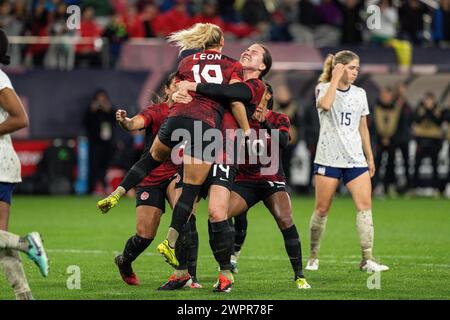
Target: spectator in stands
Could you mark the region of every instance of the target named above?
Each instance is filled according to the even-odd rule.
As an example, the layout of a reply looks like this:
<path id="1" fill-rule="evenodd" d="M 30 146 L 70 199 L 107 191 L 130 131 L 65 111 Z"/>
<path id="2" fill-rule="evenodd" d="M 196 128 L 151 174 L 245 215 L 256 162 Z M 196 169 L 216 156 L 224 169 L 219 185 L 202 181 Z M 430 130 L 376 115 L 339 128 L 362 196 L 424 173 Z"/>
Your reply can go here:
<path id="1" fill-rule="evenodd" d="M 108 25 L 103 32 L 102 36 L 108 39 L 109 57 L 109 61 L 110 67 L 115 67 L 118 60 L 120 56 L 121 47 L 124 42 L 128 39 L 128 35 L 127 31 L 126 26 L 122 18 L 119 14 L 115 14 Z"/>
<path id="2" fill-rule="evenodd" d="M 432 34 L 434 42 L 439 45 L 445 47 L 450 47 L 450 0 L 441 0 L 439 8 L 435 11 L 433 15 L 432 26 Z"/>
<path id="3" fill-rule="evenodd" d="M 164 37 L 176 31 L 187 28 L 191 26 L 191 18 L 187 12 L 187 3 L 186 5 L 187 0 L 175 0 L 174 6 L 169 10 L 160 16 L 162 23 L 161 28 L 161 32 Z"/>
<path id="4" fill-rule="evenodd" d="M 49 51 L 49 55 L 50 65 L 61 70 L 67 70 L 72 68 L 73 66 L 74 49 L 72 45 L 61 43 L 55 43 L 50 45 Z M 53 15 L 53 20 L 50 26 L 50 35 L 55 37 L 59 37 L 73 35 L 75 33 L 67 28 L 67 18 L 68 16 L 66 12 L 67 6 L 64 2 L 60 2 L 57 6 L 55 11 Z"/>
<path id="5" fill-rule="evenodd" d="M 0 3 L 0 28 L 9 36 L 17 36 L 22 35 L 25 31 L 25 15 L 21 16 L 20 12 L 12 11 L 11 3 L 7 0 L 2 0 Z M 11 65 L 15 66 L 21 63 L 21 49 L 19 45 L 13 45 L 10 47 L 11 61 Z M 17 7 L 23 1 L 17 1 L 14 7 Z"/>
<path id="6" fill-rule="evenodd" d="M 318 25 L 314 31 L 314 36 L 316 45 L 321 46 L 335 46 L 339 44 L 338 40 L 340 37 L 340 30 L 342 22 L 342 15 L 338 7 L 333 0 L 321 0 L 319 5 L 316 8 L 316 16 L 318 20 Z"/>
<path id="7" fill-rule="evenodd" d="M 126 25 L 127 30 L 127 34 L 128 34 L 130 38 L 141 38 L 145 36 L 145 31 L 141 22 L 142 22 L 139 17 L 138 10 L 136 6 L 131 4 L 127 7 L 126 14 L 122 17 Z"/>
<path id="8" fill-rule="evenodd" d="M 316 12 L 315 5 L 309 0 L 301 0 L 298 2 L 297 17 L 297 23 L 293 23 L 289 26 L 289 30 L 294 39 L 294 41 L 307 44 L 314 44 L 314 35 L 313 30 L 317 22 Z"/>
<path id="9" fill-rule="evenodd" d="M 400 38 L 411 41 L 414 45 L 419 45 L 423 42 L 424 22 L 424 16 L 428 11 L 426 6 L 419 2 L 419 0 L 408 0 L 403 2 L 403 3 L 399 10 L 400 24 Z"/>
<path id="10" fill-rule="evenodd" d="M 407 87 L 406 83 L 401 83 L 396 87 L 395 94 L 395 107 L 401 108 L 401 112 L 398 126 L 397 131 L 395 135 L 395 144 L 396 150 L 400 149 L 403 161 L 403 165 L 405 172 L 405 176 L 406 184 L 402 190 L 399 190 L 403 193 L 407 192 L 411 186 L 410 162 L 409 159 L 409 145 L 412 138 L 411 132 L 413 117 L 413 111 L 407 101 L 406 97 L 406 93 Z"/>
<path id="11" fill-rule="evenodd" d="M 364 1 L 358 0 L 345 0 L 343 3 L 338 0 L 333 0 L 340 10 L 342 15 L 341 40 L 341 44 L 360 44 L 362 41 L 362 31 L 365 24 L 362 18 L 361 13 L 364 8 Z"/>
<path id="12" fill-rule="evenodd" d="M 192 18 L 191 24 L 200 23 L 210 23 L 215 24 L 221 28 L 223 30 L 225 30 L 225 24 L 221 17 L 218 15 L 217 10 L 217 2 L 214 0 L 204 0 L 202 6 L 201 12 Z"/>
<path id="13" fill-rule="evenodd" d="M 28 20 L 26 29 L 27 29 L 31 36 L 36 36 L 40 37 L 49 35 L 49 28 L 50 26 L 49 15 L 45 8 L 45 4 L 43 2 L 39 2 L 35 7 L 33 13 L 30 20 Z M 43 67 L 44 63 L 44 59 L 48 49 L 50 45 L 46 44 L 30 44 L 27 49 L 27 57 L 31 58 L 34 66 Z"/>
<path id="14" fill-rule="evenodd" d="M 225 23 L 230 23 L 228 22 L 234 23 L 238 22 L 238 19 L 237 14 L 235 8 L 235 0 L 218 0 L 217 3 L 218 7 L 218 11 L 220 14 Z"/>
<path id="15" fill-rule="evenodd" d="M 383 44 L 387 41 L 396 38 L 397 34 L 398 16 L 397 8 L 393 7 L 390 0 L 381 0 L 378 4 L 380 11 L 380 25 L 375 28 L 370 28 L 371 36 L 371 41 L 375 43 Z"/>
<path id="16" fill-rule="evenodd" d="M 438 177 L 438 155 L 442 145 L 442 133 L 441 129 L 442 117 L 442 112 L 436 101 L 435 95 L 428 91 L 425 96 L 415 111 L 414 116 L 414 134 L 417 144 L 415 163 L 414 180 L 414 185 L 416 188 L 423 185 L 419 169 L 423 158 L 431 157 L 433 174 L 432 178 L 431 187 L 435 189 L 440 187 Z"/>
<path id="17" fill-rule="evenodd" d="M 394 104 L 393 90 L 389 87 L 385 87 L 380 90 L 379 98 L 374 109 L 374 114 L 376 134 L 376 155 L 375 160 L 376 174 L 374 182 L 376 194 L 382 195 L 379 189 L 378 183 L 380 180 L 381 166 L 383 155 L 387 154 L 387 164 L 385 168 L 385 172 L 382 180 L 384 193 L 389 193 L 392 197 L 396 192 L 394 185 L 396 181 L 394 166 L 395 166 L 395 135 L 398 128 L 401 115 L 401 107 Z"/>
<path id="18" fill-rule="evenodd" d="M 103 194 L 106 187 L 105 177 L 111 158 L 114 153 L 115 139 L 113 128 L 115 124 L 115 113 L 106 91 L 101 89 L 96 91 L 84 118 L 84 124 L 89 142 L 89 190 L 92 192 Z"/>
<path id="19" fill-rule="evenodd" d="M 266 6 L 266 3 L 262 0 L 246 0 L 241 10 L 242 20 L 249 25 L 257 29 L 261 37 L 261 40 L 268 40 L 269 34 L 271 15 L 269 11 Z"/>
<path id="20" fill-rule="evenodd" d="M 101 57 L 98 49 L 95 47 L 93 39 L 83 39 L 84 38 L 96 38 L 100 37 L 101 33 L 101 29 L 94 20 L 95 16 L 95 10 L 91 7 L 86 7 L 82 14 L 82 18 L 80 24 L 80 28 L 79 33 L 84 41 L 90 42 L 86 44 L 78 44 L 76 47 L 76 58 L 75 62 L 76 66 L 82 66 L 97 67 L 101 66 Z"/>
<path id="21" fill-rule="evenodd" d="M 81 3 L 82 7 L 90 7 L 93 9 L 97 16 L 102 16 L 100 17 L 112 15 L 113 11 L 113 7 L 111 5 L 110 0 L 81 0 Z"/>
<path id="22" fill-rule="evenodd" d="M 153 3 L 149 3 L 144 6 L 143 11 L 140 17 L 140 20 L 143 27 L 144 33 L 144 38 L 149 38 L 158 37 L 162 35 L 162 23 L 164 23 L 161 18 L 157 15 L 159 14 L 159 10 L 157 6 Z"/>
<path id="23" fill-rule="evenodd" d="M 271 19 L 270 28 L 270 38 L 269 36 L 270 41 L 275 42 L 288 42 L 292 41 L 293 38 L 288 28 L 289 24 L 286 20 L 284 15 L 280 10 L 276 10 L 272 15 Z"/>

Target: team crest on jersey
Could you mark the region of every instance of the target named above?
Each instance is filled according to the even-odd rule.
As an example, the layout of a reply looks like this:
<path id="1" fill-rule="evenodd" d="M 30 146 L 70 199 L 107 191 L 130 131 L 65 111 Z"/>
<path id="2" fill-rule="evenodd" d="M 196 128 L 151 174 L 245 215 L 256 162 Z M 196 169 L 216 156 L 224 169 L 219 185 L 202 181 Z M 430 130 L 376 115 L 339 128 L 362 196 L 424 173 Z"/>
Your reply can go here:
<path id="1" fill-rule="evenodd" d="M 146 200 L 149 198 L 149 193 L 145 191 L 141 194 L 141 200 L 145 201 Z"/>

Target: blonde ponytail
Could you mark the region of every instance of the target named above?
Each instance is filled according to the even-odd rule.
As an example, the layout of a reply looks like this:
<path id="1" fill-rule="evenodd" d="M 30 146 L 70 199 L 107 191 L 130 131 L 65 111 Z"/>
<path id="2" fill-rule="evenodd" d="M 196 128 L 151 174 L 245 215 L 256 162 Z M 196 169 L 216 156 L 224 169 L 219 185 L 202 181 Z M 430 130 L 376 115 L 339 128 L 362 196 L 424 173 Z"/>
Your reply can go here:
<path id="1" fill-rule="evenodd" d="M 219 26 L 209 23 L 198 23 L 191 27 L 191 28 L 178 31 L 171 34 L 168 38 L 168 43 L 173 43 L 180 48 L 180 52 L 189 49 L 200 49 L 205 50 L 214 47 L 219 47 L 221 44 L 221 40 L 223 35 L 222 31 Z"/>
<path id="2" fill-rule="evenodd" d="M 342 50 L 344 51 L 340 51 L 334 55 L 329 53 L 325 60 L 323 66 L 323 71 L 318 80 L 319 83 L 326 83 L 331 81 L 332 71 L 335 65 L 340 63 L 344 65 L 348 64 L 353 60 L 360 60 L 359 56 L 355 53 L 351 51 L 347 50 Z"/>
<path id="3" fill-rule="evenodd" d="M 331 78 L 333 63 L 334 55 L 332 54 L 328 54 L 327 57 L 324 62 L 323 66 L 323 70 L 318 80 L 319 83 L 323 83 L 330 82 Z"/>

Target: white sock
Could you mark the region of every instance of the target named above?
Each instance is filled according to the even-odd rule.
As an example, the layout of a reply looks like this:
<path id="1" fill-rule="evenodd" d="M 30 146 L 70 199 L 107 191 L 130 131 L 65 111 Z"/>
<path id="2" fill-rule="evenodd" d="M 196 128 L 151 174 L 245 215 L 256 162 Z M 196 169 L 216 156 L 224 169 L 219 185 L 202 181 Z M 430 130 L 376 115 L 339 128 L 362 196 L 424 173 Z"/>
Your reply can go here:
<path id="1" fill-rule="evenodd" d="M 27 253 L 29 245 L 28 242 L 24 240 L 24 239 L 17 235 L 3 230 L 0 230 L 0 249 L 10 249 L 19 250 Z"/>
<path id="2" fill-rule="evenodd" d="M 13 289 L 17 300 L 32 298 L 31 293 L 25 273 L 19 256 L 18 251 L 9 249 L 0 249 L 0 265 L 3 269 L 7 280 Z"/>
<path id="3" fill-rule="evenodd" d="M 372 260 L 373 258 L 372 254 L 374 238 L 374 229 L 372 215 L 372 211 L 370 210 L 357 211 L 356 221 L 358 234 L 359 234 L 361 250 L 362 258 L 364 260 Z"/>
<path id="4" fill-rule="evenodd" d="M 327 218 L 327 216 L 320 216 L 314 211 L 311 217 L 310 224 L 310 258 L 312 259 L 317 258 L 320 248 L 320 244 L 321 238 L 323 233 L 326 228 Z"/>

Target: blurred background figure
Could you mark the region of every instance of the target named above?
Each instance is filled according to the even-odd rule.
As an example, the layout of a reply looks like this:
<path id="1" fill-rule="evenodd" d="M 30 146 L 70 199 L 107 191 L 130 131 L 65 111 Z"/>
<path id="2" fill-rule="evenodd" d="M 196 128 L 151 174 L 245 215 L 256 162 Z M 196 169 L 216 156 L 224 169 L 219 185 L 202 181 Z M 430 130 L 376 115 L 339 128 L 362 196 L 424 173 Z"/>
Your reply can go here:
<path id="1" fill-rule="evenodd" d="M 434 11 L 432 23 L 432 34 L 434 42 L 439 46 L 449 48 L 450 46 L 450 0 L 440 0 L 440 4 L 438 9 Z"/>
<path id="2" fill-rule="evenodd" d="M 414 113 L 414 135 L 417 145 L 415 161 L 414 180 L 414 188 L 429 186 L 433 188 L 437 192 L 440 186 L 438 172 L 438 155 L 442 146 L 442 132 L 441 128 L 442 118 L 442 111 L 438 105 L 434 94 L 430 92 L 427 92 Z M 420 171 L 422 160 L 429 157 L 431 158 L 432 168 L 432 180 L 426 185 Z"/>
<path id="3" fill-rule="evenodd" d="M 96 91 L 84 118 L 84 124 L 89 142 L 89 189 L 91 193 L 100 194 L 104 194 L 107 187 L 105 179 L 107 169 L 114 154 L 115 140 L 113 127 L 115 126 L 115 113 L 106 91 L 101 89 Z"/>
<path id="4" fill-rule="evenodd" d="M 376 179 L 374 179 L 376 194 L 379 196 L 385 193 L 389 193 L 392 197 L 396 192 L 395 184 L 396 180 L 394 167 L 395 163 L 395 135 L 398 129 L 401 112 L 401 107 L 394 105 L 394 99 L 393 92 L 391 87 L 383 87 L 380 92 L 379 97 L 374 109 L 374 114 L 376 133 L 376 154 L 375 159 L 376 173 Z M 384 155 L 386 155 L 387 160 L 383 170 L 381 170 L 382 160 Z M 376 184 L 381 180 L 383 187 L 383 192 L 379 191 L 379 186 Z M 380 180 L 381 172 L 384 171 L 382 179 Z"/>
<path id="5" fill-rule="evenodd" d="M 291 171 L 291 161 L 293 157 L 299 141 L 299 125 L 298 106 L 291 96 L 288 88 L 286 85 L 282 85 L 276 88 L 276 94 L 274 95 L 276 106 L 276 112 L 285 113 L 288 117 L 291 125 L 289 133 L 290 137 L 290 141 L 287 147 L 283 149 L 282 158 L 282 164 L 288 185 L 292 188 Z"/>
<path id="6" fill-rule="evenodd" d="M 400 119 L 399 119 L 397 131 L 395 135 L 395 150 L 400 150 L 403 162 L 402 167 L 404 171 L 404 183 L 398 191 L 403 194 L 408 192 L 411 187 L 412 181 L 412 177 L 410 165 L 409 146 L 412 139 L 411 129 L 412 130 L 413 111 L 407 101 L 407 96 L 406 92 L 407 88 L 407 84 L 402 81 L 395 89 L 395 99 L 394 103 L 396 107 L 401 109 Z"/>
<path id="7" fill-rule="evenodd" d="M 309 170 L 308 187 L 308 191 L 310 194 L 314 194 L 313 181 L 313 167 L 320 130 L 320 124 L 319 120 L 317 107 L 314 103 L 310 103 L 306 105 L 306 106 L 301 123 L 301 127 L 304 131 L 304 134 L 306 146 L 309 153 Z"/>
<path id="8" fill-rule="evenodd" d="M 80 25 L 79 36 L 86 39 L 82 39 L 90 43 L 85 44 L 78 44 L 76 47 L 76 58 L 75 63 L 77 67 L 101 67 L 101 58 L 98 47 L 96 47 L 94 39 L 100 37 L 101 33 L 101 30 L 95 20 L 95 12 L 93 7 L 86 7 L 83 12 L 81 21 Z"/>

